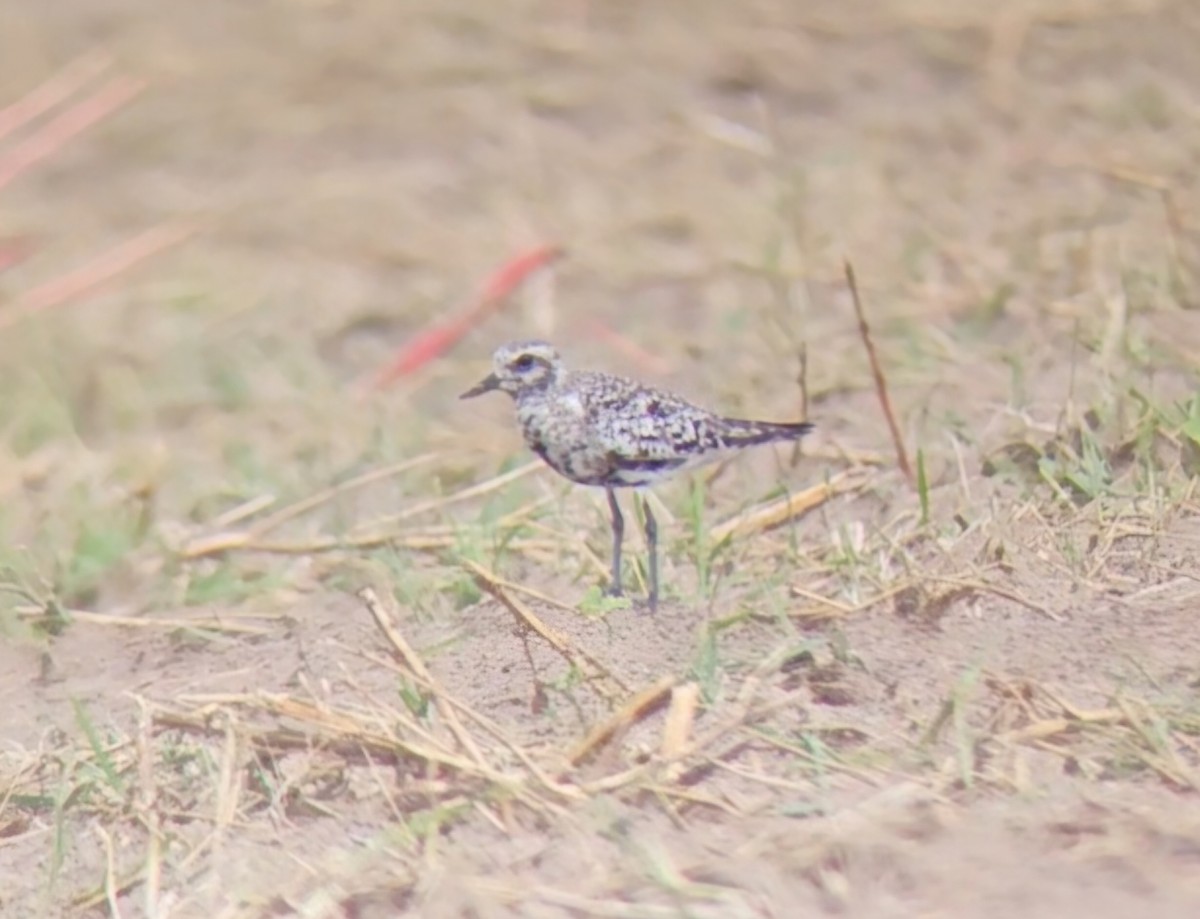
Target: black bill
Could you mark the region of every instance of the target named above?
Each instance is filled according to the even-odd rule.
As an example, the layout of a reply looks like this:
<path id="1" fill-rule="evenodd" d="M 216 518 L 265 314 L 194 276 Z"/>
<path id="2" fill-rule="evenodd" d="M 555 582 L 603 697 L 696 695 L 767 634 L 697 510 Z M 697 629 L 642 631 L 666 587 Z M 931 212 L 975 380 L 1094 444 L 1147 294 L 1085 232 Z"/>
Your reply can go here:
<path id="1" fill-rule="evenodd" d="M 466 399 L 475 397 L 499 388 L 499 380 L 495 373 L 491 373 L 482 380 L 475 386 L 460 395 L 459 399 Z"/>

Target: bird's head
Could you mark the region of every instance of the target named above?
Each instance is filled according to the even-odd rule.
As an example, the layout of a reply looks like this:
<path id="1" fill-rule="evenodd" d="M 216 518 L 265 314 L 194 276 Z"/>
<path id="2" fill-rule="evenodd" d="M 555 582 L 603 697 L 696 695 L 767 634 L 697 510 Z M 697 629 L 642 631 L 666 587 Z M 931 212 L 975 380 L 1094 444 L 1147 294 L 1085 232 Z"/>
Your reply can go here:
<path id="1" fill-rule="evenodd" d="M 472 398 L 494 390 L 504 391 L 515 398 L 524 393 L 550 385 L 559 379 L 563 371 L 562 361 L 554 347 L 545 341 L 522 341 L 504 344 L 496 350 L 493 356 L 493 371 L 476 385 L 462 394 L 460 398 Z"/>

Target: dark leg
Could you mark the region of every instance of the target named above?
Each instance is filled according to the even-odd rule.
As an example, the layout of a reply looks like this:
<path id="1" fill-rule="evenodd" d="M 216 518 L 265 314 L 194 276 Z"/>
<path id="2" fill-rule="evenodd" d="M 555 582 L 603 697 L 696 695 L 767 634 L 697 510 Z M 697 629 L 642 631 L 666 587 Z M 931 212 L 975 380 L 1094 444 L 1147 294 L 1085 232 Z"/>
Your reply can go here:
<path id="1" fill-rule="evenodd" d="M 612 596 L 622 596 L 621 569 L 621 555 L 624 527 L 624 522 L 613 488 L 606 488 L 606 493 L 611 514 L 612 530 L 612 564 L 611 579 L 607 593 Z"/>
<path id="2" fill-rule="evenodd" d="M 645 533 L 647 542 L 649 558 L 649 605 L 651 612 L 655 611 L 657 606 L 659 589 L 657 547 L 657 524 L 652 512 L 648 498 L 643 498 L 642 502 L 645 518 Z"/>

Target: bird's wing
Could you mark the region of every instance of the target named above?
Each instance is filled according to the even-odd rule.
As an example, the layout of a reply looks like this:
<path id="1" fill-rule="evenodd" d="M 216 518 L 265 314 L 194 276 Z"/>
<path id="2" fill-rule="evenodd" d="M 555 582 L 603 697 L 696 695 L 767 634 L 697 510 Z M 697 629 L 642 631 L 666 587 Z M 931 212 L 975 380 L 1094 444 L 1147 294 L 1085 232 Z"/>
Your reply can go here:
<path id="1" fill-rule="evenodd" d="M 722 448 L 715 416 L 673 394 L 655 390 L 624 378 L 603 374 L 586 374 L 580 373 L 577 385 L 597 447 L 610 457 L 615 472 L 644 473 L 664 472 L 690 464 L 703 455 Z"/>

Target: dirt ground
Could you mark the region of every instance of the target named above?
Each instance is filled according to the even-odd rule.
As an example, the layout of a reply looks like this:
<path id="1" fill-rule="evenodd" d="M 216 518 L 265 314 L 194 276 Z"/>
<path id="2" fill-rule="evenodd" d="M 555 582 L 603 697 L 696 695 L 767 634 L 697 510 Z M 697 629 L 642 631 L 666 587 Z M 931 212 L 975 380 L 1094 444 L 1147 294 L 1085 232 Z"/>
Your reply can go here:
<path id="1" fill-rule="evenodd" d="M 436 917 L 1192 917 L 1200 914 L 1200 388 L 1199 6 L 1187 0 L 602 2 L 63 1 L 0 5 L 0 106 L 55 77 L 77 99 L 131 97 L 53 152 L 17 109 L 0 110 L 0 852 L 3 916 Z M 600 600 L 609 537 L 603 498 L 528 463 L 504 398 L 458 402 L 502 340 L 551 337 L 572 363 L 633 374 L 730 413 L 817 422 L 801 456 L 774 447 L 658 489 L 667 599 L 653 615 L 640 602 L 642 540 L 630 525 L 630 604 Z M 497 264 L 541 242 L 569 253 L 452 351 L 382 393 L 362 385 L 415 332 L 463 303 Z M 913 476 L 901 472 L 845 281 L 843 261 L 852 261 Z M 74 270 L 148 232 L 172 244 L 103 283 L 58 297 Z"/>

